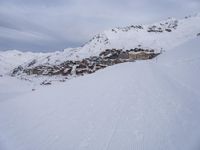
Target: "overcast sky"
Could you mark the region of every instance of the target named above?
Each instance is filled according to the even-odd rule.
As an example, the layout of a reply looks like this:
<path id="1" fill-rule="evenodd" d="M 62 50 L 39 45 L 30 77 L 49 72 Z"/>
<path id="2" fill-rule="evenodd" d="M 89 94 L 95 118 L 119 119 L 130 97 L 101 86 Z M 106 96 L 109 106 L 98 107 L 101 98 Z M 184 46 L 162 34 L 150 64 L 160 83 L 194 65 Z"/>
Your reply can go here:
<path id="1" fill-rule="evenodd" d="M 125 26 L 133 24 L 144 24 L 151 23 L 165 19 L 169 17 L 176 17 L 181 18 L 187 15 L 197 13 L 195 12 L 200 12 L 200 0 L 0 0 L 0 50 L 16 49 L 26 51 L 50 51 L 61 50 L 68 47 L 73 47 L 80 46 L 89 40 L 94 35 L 106 29 L 109 29 L 114 27 Z"/>

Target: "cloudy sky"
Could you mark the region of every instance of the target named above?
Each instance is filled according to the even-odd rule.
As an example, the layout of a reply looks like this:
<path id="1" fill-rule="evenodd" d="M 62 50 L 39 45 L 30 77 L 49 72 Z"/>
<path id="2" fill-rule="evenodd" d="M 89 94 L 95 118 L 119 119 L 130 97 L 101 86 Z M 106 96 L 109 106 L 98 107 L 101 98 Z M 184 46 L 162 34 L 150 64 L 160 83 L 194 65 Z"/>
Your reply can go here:
<path id="1" fill-rule="evenodd" d="M 106 29 L 109 29 L 114 27 L 123 26 L 134 24 L 145 24 L 150 23 L 171 17 L 178 17 L 180 18 L 193 13 L 200 12 L 200 0 L 0 0 L 0 50 L 16 49 L 24 51 L 50 51 L 61 50 L 67 47 L 73 47 L 80 46 L 89 40 L 94 35 Z"/>

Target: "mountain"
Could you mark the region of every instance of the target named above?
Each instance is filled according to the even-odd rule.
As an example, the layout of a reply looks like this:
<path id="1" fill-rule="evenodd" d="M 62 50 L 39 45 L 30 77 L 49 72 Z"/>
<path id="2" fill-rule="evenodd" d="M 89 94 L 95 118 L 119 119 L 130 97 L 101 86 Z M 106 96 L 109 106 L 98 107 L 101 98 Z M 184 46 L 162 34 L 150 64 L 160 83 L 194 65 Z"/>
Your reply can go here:
<path id="1" fill-rule="evenodd" d="M 161 54 L 154 59 L 125 63 L 111 66 L 92 74 L 73 79 L 63 83 L 59 83 L 44 87 L 36 87 L 36 91 L 27 91 L 11 98 L 1 99 L 0 104 L 0 146 L 1 150 L 56 150 L 54 149 L 63 150 L 69 149 L 78 150 L 136 150 L 160 150 L 164 149 L 171 150 L 199 150 L 200 130 L 200 120 L 199 116 L 200 112 L 200 80 L 198 80 L 200 73 L 200 50 L 200 37 L 196 37 L 180 45 Z M 24 88 L 24 83 L 18 83 L 16 87 Z M 12 81 L 8 82 L 13 86 Z M 1 86 L 0 89 L 5 88 Z"/>
<path id="2" fill-rule="evenodd" d="M 63 51 L 59 51 L 51 53 L 24 53 L 16 51 L 0 52 L 0 65 L 3 70 L 4 74 L 6 72 L 10 74 L 13 73 L 13 69 L 15 68 L 13 75 L 31 79 L 34 77 L 29 78 L 27 75 L 46 75 L 50 76 L 54 75 L 68 76 L 66 77 L 77 75 L 73 68 L 82 65 L 81 62 L 89 59 L 89 64 L 95 64 L 92 69 L 86 64 L 84 68 L 80 67 L 78 72 L 85 70 L 86 73 L 94 72 L 103 66 L 103 68 L 117 63 L 127 62 L 127 60 L 118 60 L 122 58 L 119 55 L 129 55 L 129 52 L 137 54 L 139 52 L 147 52 L 148 56 L 152 58 L 158 54 L 162 52 L 167 51 L 189 40 L 195 38 L 199 34 L 200 30 L 200 14 L 195 14 L 197 15 L 190 16 L 180 20 L 172 18 L 154 24 L 148 25 L 133 25 L 121 28 L 115 28 L 104 32 L 95 36 L 87 43 L 83 46 L 78 48 L 68 48 Z M 111 63 L 106 60 L 106 64 L 104 58 L 102 61 L 101 53 L 107 53 L 112 56 L 118 54 L 117 58 L 113 61 Z M 150 51 L 152 52 L 153 56 L 149 56 Z M 101 62 L 96 63 L 100 59 Z M 17 60 L 13 61 L 13 58 Z M 122 52 L 127 52 L 125 54 Z M 2 69 L 0 70 L 2 73 Z M 109 50 L 106 52 L 104 51 Z"/>

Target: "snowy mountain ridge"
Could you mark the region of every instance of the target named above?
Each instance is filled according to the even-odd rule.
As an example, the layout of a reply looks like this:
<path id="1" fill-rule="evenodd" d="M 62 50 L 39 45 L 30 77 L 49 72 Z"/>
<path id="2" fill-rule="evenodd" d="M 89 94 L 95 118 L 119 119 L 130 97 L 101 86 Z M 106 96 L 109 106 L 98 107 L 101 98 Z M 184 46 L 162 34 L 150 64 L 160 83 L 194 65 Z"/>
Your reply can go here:
<path id="1" fill-rule="evenodd" d="M 1 67 L 0 72 L 9 72 L 16 67 L 20 65 L 25 67 L 34 62 L 32 67 L 40 65 L 58 65 L 62 63 L 67 60 L 81 60 L 85 58 L 89 58 L 91 56 L 96 56 L 107 49 L 117 49 L 128 50 L 136 48 L 153 49 L 157 52 L 159 52 L 162 50 L 168 50 L 173 48 L 197 36 L 198 33 L 200 33 L 200 14 L 195 14 L 197 15 L 187 17 L 179 20 L 172 18 L 154 24 L 148 25 L 133 25 L 125 27 L 120 27 L 105 31 L 95 36 L 87 43 L 83 46 L 78 48 L 68 48 L 63 51 L 59 51 L 50 53 L 38 53 L 14 51 L 0 52 L 0 65 Z"/>

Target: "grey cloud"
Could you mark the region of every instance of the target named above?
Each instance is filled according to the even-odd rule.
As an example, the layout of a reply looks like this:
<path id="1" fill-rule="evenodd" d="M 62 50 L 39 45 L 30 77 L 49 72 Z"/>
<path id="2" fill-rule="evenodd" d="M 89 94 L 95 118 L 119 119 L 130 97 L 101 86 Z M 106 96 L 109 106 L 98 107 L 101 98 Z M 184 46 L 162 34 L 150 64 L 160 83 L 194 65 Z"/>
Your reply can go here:
<path id="1" fill-rule="evenodd" d="M 13 49 L 40 51 L 61 50 L 67 47 L 72 47 L 81 45 L 89 40 L 93 35 L 106 29 L 118 26 L 125 26 L 131 24 L 137 24 L 150 23 L 164 19 L 170 16 L 179 17 L 184 17 L 185 15 L 192 14 L 200 10 L 200 2 L 196 0 L 122 0 L 48 0 L 0 0 L 0 50 Z"/>

